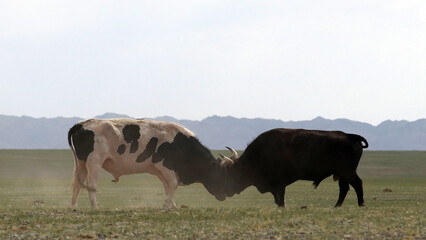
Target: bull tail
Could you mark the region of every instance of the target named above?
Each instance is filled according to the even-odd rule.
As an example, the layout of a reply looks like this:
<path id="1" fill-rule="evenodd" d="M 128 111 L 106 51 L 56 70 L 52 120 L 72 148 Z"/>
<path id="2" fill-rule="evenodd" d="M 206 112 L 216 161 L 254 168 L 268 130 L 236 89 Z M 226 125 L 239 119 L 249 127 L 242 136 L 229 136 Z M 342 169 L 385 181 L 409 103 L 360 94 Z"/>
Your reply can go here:
<path id="1" fill-rule="evenodd" d="M 369 145 L 366 139 L 363 137 L 359 135 L 355 134 L 347 134 L 349 138 L 353 141 L 358 142 L 360 142 L 362 146 L 362 148 L 368 148 L 369 146 Z M 362 144 L 363 143 L 365 144 Z"/>
<path id="2" fill-rule="evenodd" d="M 74 134 L 78 132 L 82 127 L 82 125 L 80 124 L 75 124 L 68 132 L 68 143 L 71 150 L 73 154 L 74 160 L 74 167 L 72 184 L 73 188 L 76 184 L 78 184 L 82 187 L 88 191 L 96 191 L 96 190 L 88 186 L 84 183 L 85 179 L 81 179 L 83 178 L 79 175 L 80 171 L 87 171 L 86 167 L 85 167 L 85 163 L 81 165 L 78 161 L 78 159 L 75 148 L 72 142 L 72 138 Z M 79 166 L 81 167 L 85 168 L 84 169 L 80 169 Z"/>

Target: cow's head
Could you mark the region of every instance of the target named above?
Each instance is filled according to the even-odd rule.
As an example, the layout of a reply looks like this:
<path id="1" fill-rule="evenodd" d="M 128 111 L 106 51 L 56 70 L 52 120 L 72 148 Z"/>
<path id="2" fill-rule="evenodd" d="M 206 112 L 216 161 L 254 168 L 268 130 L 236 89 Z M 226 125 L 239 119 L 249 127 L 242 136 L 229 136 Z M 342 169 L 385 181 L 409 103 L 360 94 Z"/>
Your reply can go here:
<path id="1" fill-rule="evenodd" d="M 227 147 L 232 154 L 232 155 L 228 157 L 223 155 L 216 159 L 214 159 L 210 152 L 206 150 L 199 159 L 203 158 L 206 161 L 194 161 L 190 168 L 184 168 L 188 171 L 188 175 L 197 175 L 196 179 L 203 184 L 209 193 L 215 196 L 217 200 L 222 201 L 229 197 L 233 196 L 234 194 L 238 194 L 250 185 L 249 180 L 251 176 L 246 174 L 244 167 L 240 164 L 238 154 L 234 149 Z M 197 164 L 203 162 L 202 167 Z M 194 151 L 190 152 L 194 154 Z"/>
<path id="2" fill-rule="evenodd" d="M 202 182 L 204 186 L 209 192 L 211 194 L 215 196 L 217 200 L 221 201 L 225 200 L 227 196 L 230 196 L 229 191 L 229 187 L 227 186 L 229 182 L 229 175 L 228 170 L 234 163 L 238 158 L 237 152 L 231 148 L 227 147 L 232 153 L 232 157 L 227 157 L 222 155 L 214 161 L 212 162 L 208 172 L 204 178 Z"/>

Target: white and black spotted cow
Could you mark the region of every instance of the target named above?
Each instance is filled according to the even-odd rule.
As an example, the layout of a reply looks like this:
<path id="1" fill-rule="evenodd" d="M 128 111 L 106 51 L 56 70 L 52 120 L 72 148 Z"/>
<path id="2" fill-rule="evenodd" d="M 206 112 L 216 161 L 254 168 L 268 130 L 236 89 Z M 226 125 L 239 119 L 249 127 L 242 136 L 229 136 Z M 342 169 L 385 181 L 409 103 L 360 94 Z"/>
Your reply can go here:
<path id="1" fill-rule="evenodd" d="M 114 181 L 118 182 L 120 176 L 129 174 L 142 173 L 149 173 L 157 176 L 163 183 L 166 195 L 164 206 L 167 210 L 175 206 L 174 195 L 177 185 L 186 185 L 198 182 L 202 183 L 209 192 L 219 200 L 225 200 L 225 195 L 221 182 L 226 173 L 221 167 L 224 163 L 214 158 L 208 149 L 202 145 L 188 129 L 173 123 L 148 120 L 120 119 L 101 120 L 95 119 L 89 119 L 78 123 L 71 128 L 68 133 L 68 141 L 75 158 L 73 185 L 72 206 L 76 207 L 79 193 L 82 187 L 88 190 L 92 208 L 97 208 L 96 195 L 97 183 L 100 169 L 103 168 L 114 176 Z"/>

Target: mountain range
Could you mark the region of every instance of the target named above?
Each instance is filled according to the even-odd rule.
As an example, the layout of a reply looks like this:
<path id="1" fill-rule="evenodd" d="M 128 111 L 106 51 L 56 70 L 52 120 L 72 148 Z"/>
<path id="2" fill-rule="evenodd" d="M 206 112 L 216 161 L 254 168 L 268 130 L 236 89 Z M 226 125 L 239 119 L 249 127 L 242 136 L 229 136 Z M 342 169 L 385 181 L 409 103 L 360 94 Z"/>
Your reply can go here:
<path id="1" fill-rule="evenodd" d="M 154 120 L 175 122 L 186 127 L 195 133 L 201 142 L 210 149 L 223 149 L 227 146 L 243 150 L 256 136 L 265 131 L 274 128 L 297 128 L 327 130 L 340 130 L 349 133 L 355 133 L 361 135 L 367 139 L 370 145 L 369 150 L 426 150 L 426 119 L 420 119 L 416 121 L 385 121 L 376 126 L 366 123 L 344 119 L 331 120 L 320 117 L 306 121 L 286 121 L 257 118 L 253 119 L 243 118 L 212 116 L 199 121 L 189 120 L 180 120 L 167 116 L 153 118 L 149 118 Z M 0 115 L 0 149 L 61 149 L 68 148 L 67 139 L 67 132 L 74 124 L 83 119 L 78 117 L 68 118 L 61 117 L 51 118 L 36 118 L 25 116 L 20 117 Z M 106 119 L 111 118 L 129 118 L 125 114 L 107 113 L 94 118 Z"/>

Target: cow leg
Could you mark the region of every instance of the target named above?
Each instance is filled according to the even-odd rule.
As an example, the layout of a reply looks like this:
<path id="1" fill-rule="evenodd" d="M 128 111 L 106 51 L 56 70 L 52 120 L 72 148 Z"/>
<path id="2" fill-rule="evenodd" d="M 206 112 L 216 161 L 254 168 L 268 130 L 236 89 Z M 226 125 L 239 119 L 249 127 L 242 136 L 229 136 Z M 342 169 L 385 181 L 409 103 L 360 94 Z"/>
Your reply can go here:
<path id="1" fill-rule="evenodd" d="M 71 206 L 72 207 L 74 208 L 77 207 L 78 199 L 79 194 L 82 187 L 79 182 L 79 178 L 81 182 L 85 182 L 86 180 L 87 174 L 87 170 L 85 165 L 83 162 L 78 168 L 74 168 L 73 178 L 72 185 L 72 192 L 73 190 Z"/>
<path id="2" fill-rule="evenodd" d="M 163 205 L 166 210 L 176 207 L 176 205 L 174 201 L 174 194 L 176 190 L 178 185 L 178 181 L 175 173 L 172 171 L 166 168 L 159 166 L 156 168 L 160 171 L 160 175 L 158 175 L 158 176 L 162 182 L 165 190 L 166 195 L 166 199 L 164 205 Z"/>
<path id="3" fill-rule="evenodd" d="M 78 183 L 73 183 L 72 197 L 71 206 L 72 208 L 76 208 L 77 207 L 78 199 L 79 194 L 81 189 L 81 185 Z"/>
<path id="4" fill-rule="evenodd" d="M 174 199 L 174 194 L 177 188 L 178 184 L 177 178 L 176 177 L 174 173 L 169 174 L 171 175 L 164 176 L 166 180 L 168 187 L 168 192 L 166 200 L 164 204 L 164 207 L 166 210 L 169 209 L 176 207 L 176 205 Z"/>
<path id="5" fill-rule="evenodd" d="M 166 208 L 166 205 L 168 197 L 170 193 L 168 184 L 166 180 L 162 175 L 158 175 L 158 177 L 162 183 L 163 185 L 166 197 L 166 200 L 164 204 L 163 205 L 164 208 Z"/>
<path id="6" fill-rule="evenodd" d="M 348 191 L 349 191 L 349 186 L 348 182 L 347 182 L 341 178 L 339 180 L 339 197 L 337 202 L 335 206 L 335 208 L 341 206 L 346 196 Z"/>
<path id="7" fill-rule="evenodd" d="M 275 202 L 278 206 L 279 207 L 285 207 L 285 198 L 284 200 L 285 192 L 285 187 L 277 187 L 275 191 L 273 192 L 272 193 L 274 197 Z"/>
<path id="8" fill-rule="evenodd" d="M 364 206 L 363 190 L 362 181 L 359 176 L 355 173 L 355 175 L 351 181 L 350 180 L 350 184 L 355 190 L 357 195 L 358 203 L 359 207 Z"/>
<path id="9" fill-rule="evenodd" d="M 88 172 L 87 180 L 87 184 L 89 193 L 89 196 L 91 204 L 91 208 L 93 209 L 97 209 L 98 207 L 96 197 L 96 191 L 99 174 L 101 167 L 96 161 L 91 162 L 87 161 L 87 164 L 86 164 Z"/>

